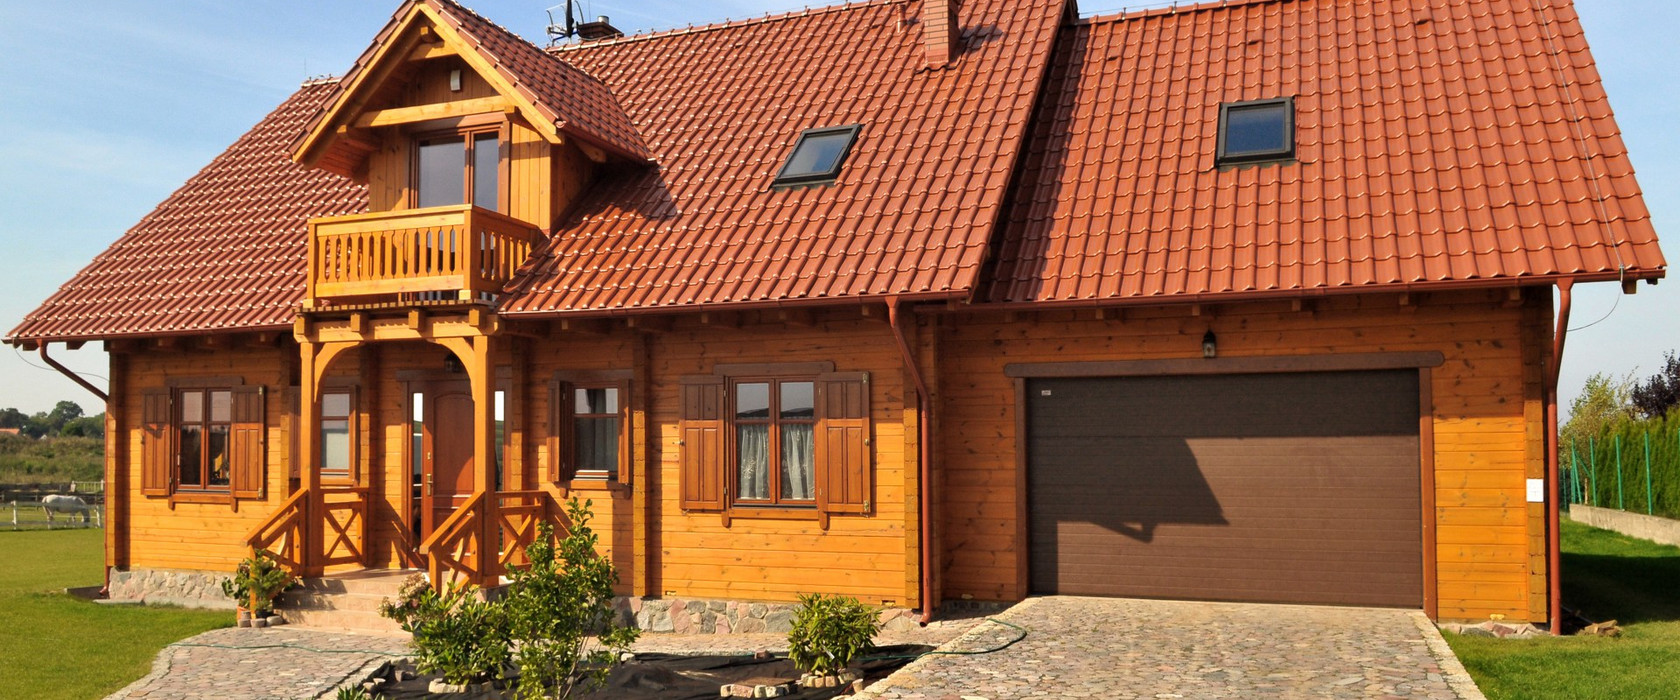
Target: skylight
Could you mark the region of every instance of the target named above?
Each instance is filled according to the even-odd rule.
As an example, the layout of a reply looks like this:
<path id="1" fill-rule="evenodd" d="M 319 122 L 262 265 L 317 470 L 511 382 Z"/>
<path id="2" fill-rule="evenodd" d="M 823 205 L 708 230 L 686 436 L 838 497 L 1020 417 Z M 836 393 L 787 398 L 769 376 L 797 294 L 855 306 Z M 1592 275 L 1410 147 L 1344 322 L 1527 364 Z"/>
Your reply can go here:
<path id="1" fill-rule="evenodd" d="M 809 129 L 801 133 L 790 155 L 776 177 L 774 185 L 794 185 L 827 182 L 836 179 L 861 125 Z"/>
<path id="2" fill-rule="evenodd" d="M 1217 161 L 1219 165 L 1288 160 L 1294 158 L 1294 113 L 1293 100 L 1288 98 L 1221 104 Z"/>

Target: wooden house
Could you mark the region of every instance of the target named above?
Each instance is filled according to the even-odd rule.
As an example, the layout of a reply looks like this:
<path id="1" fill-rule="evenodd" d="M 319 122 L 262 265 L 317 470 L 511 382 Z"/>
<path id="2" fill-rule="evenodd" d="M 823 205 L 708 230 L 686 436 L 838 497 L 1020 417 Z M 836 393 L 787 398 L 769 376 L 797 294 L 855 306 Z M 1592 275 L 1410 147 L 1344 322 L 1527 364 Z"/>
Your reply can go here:
<path id="1" fill-rule="evenodd" d="M 1666 267 L 1576 15 L 1569 0 L 1239 0 L 1082 18 L 1071 0 L 869 0 L 758 19 L 540 48 L 448 0 L 407 0 L 343 78 L 306 84 L 30 314 L 6 339 L 30 351 L 100 341 L 109 354 L 107 564 L 120 595 L 178 599 L 260 547 L 308 576 L 406 568 L 493 585 L 565 497 L 587 497 L 629 601 L 784 603 L 810 591 L 928 615 L 948 601 L 1013 601 L 1041 593 L 1396 606 L 1444 619 L 1557 619 L 1556 382 L 1573 284 L 1657 282 Z"/>

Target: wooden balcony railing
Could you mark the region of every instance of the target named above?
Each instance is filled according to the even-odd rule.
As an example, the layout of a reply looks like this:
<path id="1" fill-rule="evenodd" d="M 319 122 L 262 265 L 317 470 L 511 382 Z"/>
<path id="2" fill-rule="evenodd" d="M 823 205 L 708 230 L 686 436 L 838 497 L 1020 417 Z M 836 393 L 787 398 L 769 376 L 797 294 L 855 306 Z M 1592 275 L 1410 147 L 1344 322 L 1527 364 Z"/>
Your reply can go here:
<path id="1" fill-rule="evenodd" d="M 566 526 L 558 505 L 547 492 L 539 490 L 524 491 L 478 492 L 435 529 L 421 546 L 421 554 L 427 561 L 428 574 L 434 586 L 442 587 L 449 581 L 458 581 L 483 586 L 497 585 L 510 568 L 527 564 L 525 548 L 537 538 L 539 523 L 547 522 L 553 526 L 556 537 L 564 537 Z M 493 542 L 488 548 L 483 543 L 486 536 Z"/>
<path id="2" fill-rule="evenodd" d="M 325 303 L 442 300 L 472 301 L 498 293 L 544 238 L 540 230 L 531 224 L 469 204 L 421 209 L 320 218 L 310 221 L 308 294 L 305 308 L 319 307 Z"/>
<path id="3" fill-rule="evenodd" d="M 325 566 L 346 565 L 367 566 L 368 516 L 368 489 L 364 487 L 322 487 L 320 491 L 319 542 L 310 543 L 306 537 L 313 499 L 308 488 L 294 493 L 245 537 L 253 552 L 266 552 L 281 565 L 296 575 L 317 575 Z"/>

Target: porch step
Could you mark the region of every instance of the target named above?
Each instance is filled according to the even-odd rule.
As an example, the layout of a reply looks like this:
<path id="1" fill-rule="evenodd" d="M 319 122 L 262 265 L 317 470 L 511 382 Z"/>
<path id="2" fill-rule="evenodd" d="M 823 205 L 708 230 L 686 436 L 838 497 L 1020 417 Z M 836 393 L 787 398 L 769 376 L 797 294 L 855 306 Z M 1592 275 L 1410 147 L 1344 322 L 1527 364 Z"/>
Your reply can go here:
<path id="1" fill-rule="evenodd" d="M 370 570 L 302 580 L 297 588 L 283 593 L 276 602 L 276 611 L 288 624 L 329 631 L 384 634 L 404 634 L 396 623 L 379 615 L 379 607 L 384 600 L 397 598 L 404 582 L 418 571 L 409 570 Z"/>

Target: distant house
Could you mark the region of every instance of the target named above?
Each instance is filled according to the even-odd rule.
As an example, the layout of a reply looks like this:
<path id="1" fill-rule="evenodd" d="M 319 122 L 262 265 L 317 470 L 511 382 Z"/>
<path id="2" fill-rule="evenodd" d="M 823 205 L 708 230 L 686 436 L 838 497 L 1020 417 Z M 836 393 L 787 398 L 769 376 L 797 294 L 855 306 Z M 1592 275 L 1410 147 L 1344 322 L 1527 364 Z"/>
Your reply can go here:
<path id="1" fill-rule="evenodd" d="M 1667 269 L 1577 17 L 1568 1 L 1239 0 L 1085 18 L 1066 0 L 874 0 L 750 20 L 540 48 L 448 0 L 407 0 L 343 79 L 307 83 L 22 321 L 6 340 L 25 349 L 101 340 L 111 358 L 108 561 L 115 584 L 167 570 L 179 581 L 229 569 L 255 545 L 308 575 L 412 567 L 493 585 L 562 497 L 588 497 L 626 595 L 640 599 L 783 602 L 818 591 L 931 614 L 944 600 L 1011 601 L 1039 593 L 1394 606 L 1449 619 L 1551 620 L 1556 613 L 1555 430 L 1557 364 L 1574 284 L 1656 282 Z"/>
<path id="2" fill-rule="evenodd" d="M 21 434 L 21 428 L 0 428 L 0 434 L 13 435 L 17 435 Z"/>

